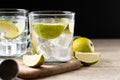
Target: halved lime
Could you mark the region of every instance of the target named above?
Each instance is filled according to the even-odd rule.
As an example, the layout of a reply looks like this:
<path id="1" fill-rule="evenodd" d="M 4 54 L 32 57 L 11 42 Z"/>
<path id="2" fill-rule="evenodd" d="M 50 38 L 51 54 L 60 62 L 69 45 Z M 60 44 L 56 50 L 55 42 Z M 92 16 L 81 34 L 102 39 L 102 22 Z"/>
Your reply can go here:
<path id="1" fill-rule="evenodd" d="M 5 32 L 6 33 L 4 37 L 7 39 L 12 39 L 16 38 L 19 34 L 18 28 L 11 22 L 7 20 L 0 20 L 0 32 Z"/>
<path id="2" fill-rule="evenodd" d="M 61 35 L 66 25 L 67 24 L 53 24 L 47 23 L 41 24 L 43 23 L 39 24 L 35 24 L 34 26 L 34 29 L 36 33 L 40 38 L 47 39 L 52 39 L 56 38 Z"/>
<path id="3" fill-rule="evenodd" d="M 44 62 L 44 56 L 41 54 L 37 55 L 24 55 L 23 58 L 23 63 L 28 66 L 31 67 L 40 67 Z"/>
<path id="4" fill-rule="evenodd" d="M 89 52 L 84 53 L 86 52 L 75 52 L 75 57 L 79 60 L 85 65 L 88 66 L 94 64 L 99 61 L 100 57 L 100 53 L 96 52 L 91 53 Z"/>

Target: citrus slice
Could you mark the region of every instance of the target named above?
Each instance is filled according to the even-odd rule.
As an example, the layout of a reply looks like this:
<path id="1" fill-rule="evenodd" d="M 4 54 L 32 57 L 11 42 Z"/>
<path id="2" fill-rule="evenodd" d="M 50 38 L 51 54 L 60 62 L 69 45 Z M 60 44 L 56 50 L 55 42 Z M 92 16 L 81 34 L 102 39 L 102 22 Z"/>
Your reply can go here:
<path id="1" fill-rule="evenodd" d="M 7 20 L 0 20 L 0 32 L 5 32 L 5 36 L 4 37 L 8 39 L 12 39 L 16 38 L 19 34 L 18 28 L 11 22 Z"/>
<path id="2" fill-rule="evenodd" d="M 86 52 L 84 53 L 88 52 L 92 52 L 90 53 L 94 52 L 94 45 L 91 39 L 85 37 L 75 36 L 77 37 L 73 40 L 72 51 L 73 51 L 72 56 L 75 57 L 75 52 Z"/>
<path id="3" fill-rule="evenodd" d="M 33 54 L 39 54 L 37 48 L 40 44 L 40 42 L 39 42 L 37 37 L 34 32 L 34 31 L 30 33 L 31 41 L 31 43 L 32 47 L 31 45 Z"/>
<path id="4" fill-rule="evenodd" d="M 18 21 L 20 22 L 16 23 L 17 29 L 18 27 L 19 34 L 20 34 L 24 31 L 25 27 L 25 20 L 21 20 L 23 21 Z"/>
<path id="5" fill-rule="evenodd" d="M 24 55 L 23 58 L 23 63 L 28 66 L 31 67 L 40 67 L 44 62 L 44 56 L 41 54 L 37 55 Z"/>
<path id="6" fill-rule="evenodd" d="M 66 25 L 64 24 L 51 24 L 45 23 L 47 24 L 36 24 L 34 27 L 34 29 L 36 33 L 40 38 L 47 39 L 52 39 L 57 37 L 61 35 Z"/>
<path id="7" fill-rule="evenodd" d="M 65 27 L 64 32 L 66 34 L 70 34 L 71 33 L 69 28 L 69 24 Z"/>
<path id="8" fill-rule="evenodd" d="M 87 53 L 83 52 L 85 53 L 81 52 L 75 52 L 75 57 L 79 60 L 80 60 L 83 65 L 88 66 L 89 66 L 98 62 L 100 58 L 100 53 L 94 52 L 93 53 L 85 52 Z"/>

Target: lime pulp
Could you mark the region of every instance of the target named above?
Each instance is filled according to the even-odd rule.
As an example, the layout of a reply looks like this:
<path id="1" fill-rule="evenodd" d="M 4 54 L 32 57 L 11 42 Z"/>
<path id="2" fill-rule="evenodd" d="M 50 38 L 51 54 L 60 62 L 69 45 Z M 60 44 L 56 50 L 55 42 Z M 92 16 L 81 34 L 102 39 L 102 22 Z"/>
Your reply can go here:
<path id="1" fill-rule="evenodd" d="M 36 33 L 40 38 L 47 39 L 48 40 L 49 39 L 53 39 L 59 37 L 62 33 L 63 32 L 66 25 L 64 24 L 53 24 L 43 23 L 45 24 L 42 23 L 40 24 L 36 24 L 34 25 L 34 29 Z"/>

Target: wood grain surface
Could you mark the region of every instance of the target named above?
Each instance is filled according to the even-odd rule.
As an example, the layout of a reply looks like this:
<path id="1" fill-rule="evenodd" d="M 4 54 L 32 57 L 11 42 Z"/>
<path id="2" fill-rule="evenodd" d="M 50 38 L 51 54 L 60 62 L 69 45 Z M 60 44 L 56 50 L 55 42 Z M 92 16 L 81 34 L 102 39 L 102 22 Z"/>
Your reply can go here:
<path id="1" fill-rule="evenodd" d="M 66 73 L 62 73 L 57 75 L 54 75 L 46 77 L 34 79 L 31 80 L 120 80 L 120 39 L 92 39 L 93 43 L 95 47 L 95 51 L 98 52 L 102 53 L 101 54 L 101 57 L 98 63 L 95 64 L 91 66 L 87 67 L 85 67 L 83 66 L 76 70 L 67 72 Z M 23 80 L 25 79 L 18 78 L 16 79 L 14 80 Z M 30 80 L 32 79 L 28 79 L 26 80 Z"/>
<path id="2" fill-rule="evenodd" d="M 72 59 L 72 60 L 66 63 L 52 64 L 45 64 L 38 68 L 32 68 L 25 65 L 24 64 L 22 60 L 23 59 L 16 59 L 17 62 L 19 66 L 19 72 L 18 77 L 22 78 L 23 79 L 35 79 L 44 77 L 48 76 L 52 76 L 53 75 L 63 73 L 74 70 L 78 69 L 82 66 L 80 62 L 77 60 L 76 59 Z"/>

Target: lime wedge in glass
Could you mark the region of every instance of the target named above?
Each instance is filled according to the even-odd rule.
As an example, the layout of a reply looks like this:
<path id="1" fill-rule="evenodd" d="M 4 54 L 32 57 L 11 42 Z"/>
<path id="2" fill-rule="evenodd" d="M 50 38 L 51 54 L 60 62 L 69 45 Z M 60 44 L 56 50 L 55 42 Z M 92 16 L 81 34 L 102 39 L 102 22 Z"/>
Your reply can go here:
<path id="1" fill-rule="evenodd" d="M 25 27 L 25 20 L 21 20 L 23 21 L 17 21 L 19 22 L 15 24 L 18 29 L 19 33 L 19 35 L 24 31 Z"/>
<path id="2" fill-rule="evenodd" d="M 75 52 L 75 57 L 79 60 L 80 60 L 83 65 L 88 66 L 89 66 L 98 62 L 100 58 L 100 53 L 96 52 L 91 53 L 87 52 Z"/>
<path id="3" fill-rule="evenodd" d="M 5 32 L 6 33 L 4 37 L 7 39 L 12 39 L 16 38 L 19 34 L 18 28 L 11 22 L 6 20 L 0 20 L 0 32 Z"/>
<path id="4" fill-rule="evenodd" d="M 62 33 L 66 25 L 67 24 L 55 24 L 45 23 L 43 24 L 36 24 L 34 25 L 34 29 L 36 33 L 40 38 L 47 39 L 48 40 L 49 39 L 53 39 L 59 37 Z"/>
<path id="5" fill-rule="evenodd" d="M 37 38 L 39 36 L 36 36 L 34 31 L 30 33 L 31 40 L 32 50 L 33 54 L 39 54 L 37 48 L 40 44 L 40 43 Z"/>
<path id="6" fill-rule="evenodd" d="M 7 39 L 14 39 L 18 37 L 24 30 L 25 28 L 25 21 L 17 22 L 19 23 L 13 24 L 11 21 L 7 20 L 0 20 L 0 32 L 5 32 L 5 34 L 4 38 Z"/>

